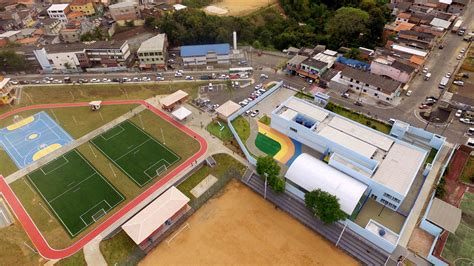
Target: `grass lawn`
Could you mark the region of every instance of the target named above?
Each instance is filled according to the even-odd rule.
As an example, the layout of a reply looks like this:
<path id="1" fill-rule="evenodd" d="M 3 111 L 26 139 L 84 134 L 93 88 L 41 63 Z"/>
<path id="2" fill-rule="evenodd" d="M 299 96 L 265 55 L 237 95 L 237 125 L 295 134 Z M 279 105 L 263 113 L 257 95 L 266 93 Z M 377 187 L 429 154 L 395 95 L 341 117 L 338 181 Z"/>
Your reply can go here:
<path id="1" fill-rule="evenodd" d="M 270 126 L 271 122 L 271 118 L 266 115 L 263 116 L 263 117 L 259 119 L 259 123 L 260 122 L 266 125 Z"/>
<path id="2" fill-rule="evenodd" d="M 142 187 L 146 184 L 154 179 L 159 173 L 160 177 L 167 169 L 180 160 L 180 157 L 164 145 L 143 131 L 140 127 L 129 121 L 125 121 L 91 140 L 91 143 L 95 146 L 111 160 L 118 167 L 132 179 L 138 186 Z"/>
<path id="3" fill-rule="evenodd" d="M 84 255 L 82 248 L 80 251 L 71 256 L 61 260 L 54 264 L 56 266 L 71 266 L 86 265 L 86 263 Z"/>
<path id="4" fill-rule="evenodd" d="M 249 121 L 245 118 L 241 116 L 238 117 L 232 121 L 232 124 L 238 135 L 241 140 L 245 143 L 250 135 L 250 128 Z"/>
<path id="5" fill-rule="evenodd" d="M 430 152 L 425 162 L 425 165 L 429 163 L 432 163 L 438 151 L 437 149 L 432 148 L 430 151 Z"/>
<path id="6" fill-rule="evenodd" d="M 442 256 L 451 262 L 453 262 L 459 258 L 471 258 L 474 253 L 474 194 L 466 192 L 463 197 L 461 201 L 460 207 L 462 210 L 462 219 L 460 224 L 458 228 L 455 233 L 449 235 L 445 246 L 442 253 Z M 458 261 L 455 265 L 471 265 L 469 261 L 463 260 L 465 261 Z"/>
<path id="7" fill-rule="evenodd" d="M 8 154 L 3 150 L 1 146 L 0 147 L 0 175 L 4 176 L 5 177 L 13 173 L 18 170 L 17 166 L 15 164 Z"/>
<path id="8" fill-rule="evenodd" d="M 225 122 L 221 121 L 214 120 L 206 126 L 206 130 L 210 132 L 213 135 L 225 142 L 229 142 L 233 140 L 233 136 L 229 128 Z"/>
<path id="9" fill-rule="evenodd" d="M 110 239 L 104 240 L 100 242 L 100 250 L 108 264 L 109 265 L 118 265 L 126 261 L 129 256 L 134 250 L 138 249 L 136 245 L 130 237 L 122 230 Z"/>
<path id="10" fill-rule="evenodd" d="M 473 183 L 474 179 L 470 179 L 474 176 L 474 157 L 472 156 L 470 156 L 464 168 L 460 177 L 460 179 L 462 182 L 469 183 Z"/>
<path id="11" fill-rule="evenodd" d="M 7 227 L 0 229 L 0 248 L 1 252 L 0 259 L 0 264 L 5 265 L 43 265 L 47 261 L 38 254 L 33 253 L 24 243 L 28 244 L 31 248 L 33 246 L 26 233 L 23 229 L 21 225 L 18 221 L 15 216 L 13 216 L 14 222 L 13 224 Z M 0 198 L 1 202 L 3 200 Z"/>
<path id="12" fill-rule="evenodd" d="M 255 143 L 256 147 L 258 148 L 265 153 L 271 156 L 273 156 L 279 152 L 281 148 L 281 144 L 276 141 L 260 133 L 259 133 L 256 138 Z"/>
<path id="13" fill-rule="evenodd" d="M 218 164 L 213 168 L 207 166 L 203 166 L 183 182 L 177 187 L 177 188 L 192 200 L 196 198 L 189 192 L 206 177 L 210 174 L 214 175 L 218 179 L 222 177 L 229 169 L 233 168 L 242 174 L 243 174 L 245 170 L 245 166 L 231 156 L 227 154 L 218 154 L 213 156 Z"/>
<path id="14" fill-rule="evenodd" d="M 326 104 L 326 109 L 333 112 L 350 119 L 366 126 L 371 127 L 371 128 L 387 134 L 390 132 L 391 126 L 389 125 L 370 118 L 366 116 L 349 110 L 341 106 L 331 103 Z"/>
<path id="15" fill-rule="evenodd" d="M 314 100 L 314 97 L 312 95 L 301 92 L 297 92 L 295 95 L 295 97 L 303 99 L 312 100 Z"/>
<path id="16" fill-rule="evenodd" d="M 30 182 L 41 195 L 49 208 L 52 210 L 70 235 L 74 237 L 89 226 L 94 223 L 125 199 L 105 178 L 82 157 L 77 151 L 74 150 L 69 152 L 29 174 L 28 178 Z"/>

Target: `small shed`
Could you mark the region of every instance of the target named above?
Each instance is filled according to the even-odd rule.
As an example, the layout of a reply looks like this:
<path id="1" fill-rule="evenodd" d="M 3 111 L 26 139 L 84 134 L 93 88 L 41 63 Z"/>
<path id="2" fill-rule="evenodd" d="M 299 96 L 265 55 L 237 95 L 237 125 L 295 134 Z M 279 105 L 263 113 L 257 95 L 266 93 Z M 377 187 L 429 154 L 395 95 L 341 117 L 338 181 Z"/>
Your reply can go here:
<path id="1" fill-rule="evenodd" d="M 238 104 L 230 100 L 223 104 L 215 110 L 218 115 L 218 117 L 224 120 L 225 121 L 227 121 L 229 117 L 241 108 L 242 107 Z"/>
<path id="2" fill-rule="evenodd" d="M 193 113 L 188 109 L 183 106 L 172 112 L 172 116 L 176 118 L 177 120 L 181 121 L 185 119 L 190 115 Z"/>
<path id="3" fill-rule="evenodd" d="M 177 187 L 172 186 L 165 192 L 138 213 L 123 225 L 122 228 L 127 234 L 141 249 L 145 250 L 160 236 L 165 232 L 181 217 L 190 209 L 188 203 L 190 199 L 176 188 Z"/>
<path id="4" fill-rule="evenodd" d="M 179 90 L 161 99 L 160 102 L 162 106 L 162 108 L 166 110 L 171 111 L 175 108 L 175 106 L 183 103 L 187 101 L 189 94 L 181 90 Z"/>
<path id="5" fill-rule="evenodd" d="M 459 225 L 461 221 L 462 211 L 458 208 L 437 198 L 434 198 L 430 209 L 427 216 L 427 220 L 438 226 L 443 229 L 447 230 L 449 232 L 454 234 Z"/>

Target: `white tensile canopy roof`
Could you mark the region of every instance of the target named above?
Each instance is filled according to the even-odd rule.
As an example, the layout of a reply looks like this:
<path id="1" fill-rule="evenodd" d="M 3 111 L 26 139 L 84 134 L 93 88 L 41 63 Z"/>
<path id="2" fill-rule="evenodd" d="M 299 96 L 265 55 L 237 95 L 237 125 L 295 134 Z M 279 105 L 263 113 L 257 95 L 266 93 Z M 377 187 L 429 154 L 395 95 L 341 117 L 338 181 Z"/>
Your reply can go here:
<path id="1" fill-rule="evenodd" d="M 176 119 L 181 120 L 182 120 L 191 115 L 193 113 L 190 110 L 183 106 L 179 107 L 181 108 L 175 109 L 177 110 L 173 112 L 170 114 L 176 118 Z"/>
<path id="2" fill-rule="evenodd" d="M 367 188 L 367 185 L 364 184 L 341 172 L 330 166 L 324 162 L 317 159 L 308 154 L 303 153 L 296 158 L 289 168 L 285 176 L 288 179 L 299 186 L 308 191 L 312 191 L 318 189 L 325 191 L 337 197 L 341 206 L 341 210 L 348 214 L 352 214 L 362 196 Z"/>
<path id="3" fill-rule="evenodd" d="M 173 186 L 161 195 L 122 226 L 122 228 L 137 245 L 141 243 L 170 218 L 191 200 L 187 197 L 175 187 Z"/>

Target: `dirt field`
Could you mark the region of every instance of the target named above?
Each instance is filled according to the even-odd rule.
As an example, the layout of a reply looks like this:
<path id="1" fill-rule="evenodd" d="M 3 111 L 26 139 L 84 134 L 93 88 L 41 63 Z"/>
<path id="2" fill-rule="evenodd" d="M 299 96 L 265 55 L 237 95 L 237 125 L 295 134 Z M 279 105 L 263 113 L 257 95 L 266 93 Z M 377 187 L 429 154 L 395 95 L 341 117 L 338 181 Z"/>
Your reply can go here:
<path id="1" fill-rule="evenodd" d="M 227 10 L 228 12 L 224 14 L 220 13 L 215 13 L 215 15 L 241 16 L 247 15 L 260 8 L 276 3 L 276 0 L 224 0 L 215 2 L 213 6 Z M 208 12 L 211 10 L 205 9 L 208 13 L 212 14 L 214 13 Z"/>
<path id="2" fill-rule="evenodd" d="M 272 264 L 327 265 L 358 265 L 355 260 L 283 212 L 279 210 L 237 181 L 231 181 L 221 196 L 211 200 L 192 216 L 188 221 L 190 228 L 183 229 L 169 244 L 165 241 L 149 254 L 140 264 L 144 266 L 149 265 L 176 265 L 191 264 L 195 265 L 216 264 L 243 264 L 266 265 Z"/>

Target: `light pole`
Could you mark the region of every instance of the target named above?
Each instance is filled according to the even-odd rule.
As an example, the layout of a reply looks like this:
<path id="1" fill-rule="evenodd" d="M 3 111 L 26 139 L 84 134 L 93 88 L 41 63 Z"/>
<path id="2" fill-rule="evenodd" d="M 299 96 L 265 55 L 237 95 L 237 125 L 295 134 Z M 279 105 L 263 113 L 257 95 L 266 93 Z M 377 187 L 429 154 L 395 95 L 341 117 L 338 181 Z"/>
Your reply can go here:
<path id="1" fill-rule="evenodd" d="M 267 189 L 267 185 L 268 173 L 264 173 L 265 177 L 264 193 L 264 199 L 266 199 Z"/>

